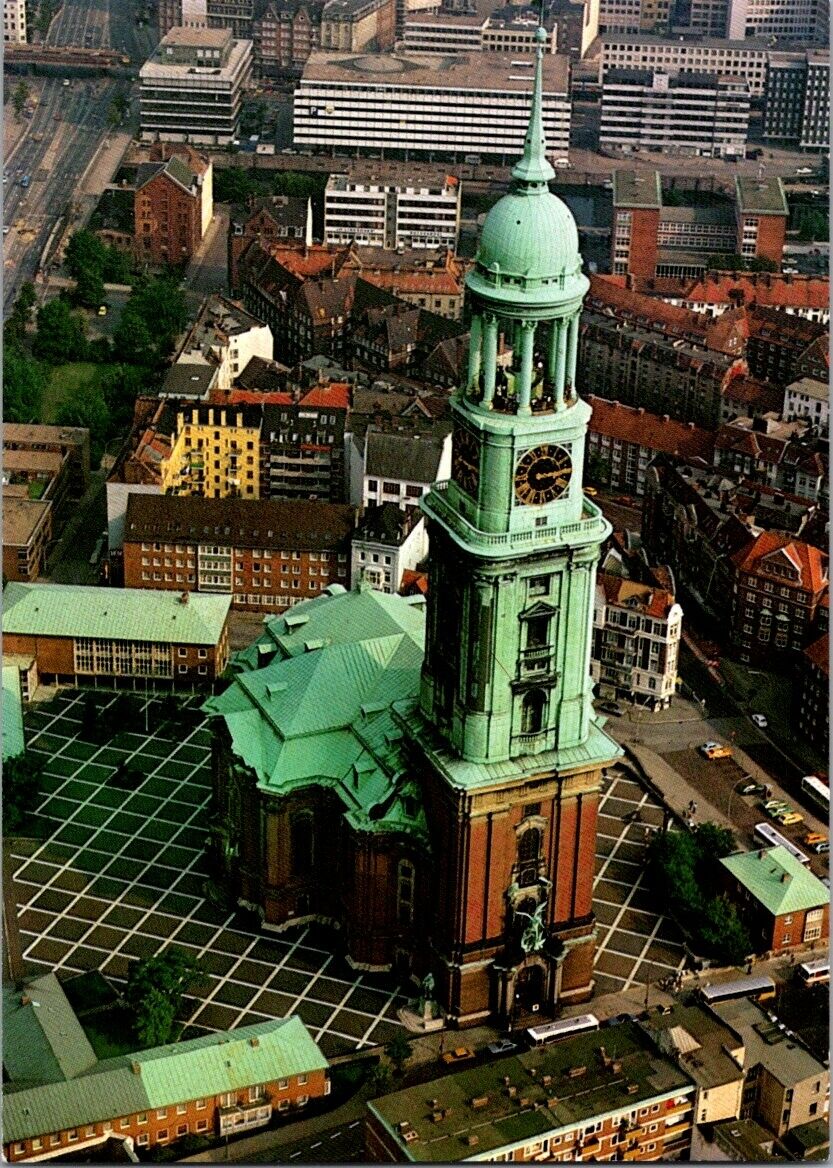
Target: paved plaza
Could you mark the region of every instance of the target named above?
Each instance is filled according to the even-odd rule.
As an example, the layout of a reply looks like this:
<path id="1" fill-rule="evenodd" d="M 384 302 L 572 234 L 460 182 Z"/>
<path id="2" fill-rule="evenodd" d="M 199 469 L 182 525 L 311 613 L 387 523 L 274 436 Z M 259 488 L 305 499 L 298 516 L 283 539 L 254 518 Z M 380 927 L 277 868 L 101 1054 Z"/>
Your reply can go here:
<path id="1" fill-rule="evenodd" d="M 148 719 L 155 732 L 143 734 L 143 713 L 130 731 L 112 727 L 114 737 L 100 746 L 79 739 L 84 693 L 62 690 L 49 702 L 26 713 L 29 748 L 44 757 L 43 799 L 37 813 L 46 841 L 17 841 L 13 854 L 24 954 L 31 972 L 55 971 L 63 976 L 98 969 L 117 984 L 126 978 L 129 960 L 150 956 L 173 942 L 199 957 L 209 974 L 188 1002 L 193 1033 L 242 1025 L 298 1013 L 328 1056 L 387 1042 L 397 1028 L 396 1010 L 406 999 L 394 981 L 353 971 L 330 947 L 331 934 L 305 926 L 277 936 L 259 931 L 253 918 L 220 910 L 205 897 L 204 845 L 210 812 L 210 729 L 197 717 L 185 731 L 160 725 L 161 707 L 152 703 Z M 667 975 L 682 966 L 682 949 L 673 924 L 652 910 L 641 871 L 645 824 L 660 825 L 663 813 L 623 768 L 612 768 L 603 791 L 597 850 L 596 910 L 599 922 L 597 992 L 623 991 Z M 126 791 L 113 785 L 113 777 L 121 762 L 146 776 Z M 104 725 L 116 696 L 102 691 L 97 696 Z M 622 818 L 637 808 L 642 822 L 628 823 Z"/>

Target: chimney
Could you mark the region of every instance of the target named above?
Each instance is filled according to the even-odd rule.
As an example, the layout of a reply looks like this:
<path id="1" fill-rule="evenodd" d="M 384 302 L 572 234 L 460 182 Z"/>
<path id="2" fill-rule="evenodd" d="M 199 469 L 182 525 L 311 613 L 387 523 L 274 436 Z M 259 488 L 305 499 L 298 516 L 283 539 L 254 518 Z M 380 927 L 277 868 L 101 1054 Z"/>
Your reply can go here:
<path id="1" fill-rule="evenodd" d="M 781 883 L 787 883 L 790 878 L 790 874 L 784 871 L 781 876 Z"/>
<path id="2" fill-rule="evenodd" d="M 189 601 L 189 592 L 186 590 L 181 593 L 180 600 L 181 605 L 188 605 Z"/>
<path id="3" fill-rule="evenodd" d="M 28 993 L 23 993 L 20 1000 L 22 1006 L 26 1006 L 31 1003 L 31 999 Z"/>
<path id="4" fill-rule="evenodd" d="M 131 1070 L 134 1075 L 141 1075 L 141 1066 L 139 1062 L 132 1060 L 131 1063 Z"/>

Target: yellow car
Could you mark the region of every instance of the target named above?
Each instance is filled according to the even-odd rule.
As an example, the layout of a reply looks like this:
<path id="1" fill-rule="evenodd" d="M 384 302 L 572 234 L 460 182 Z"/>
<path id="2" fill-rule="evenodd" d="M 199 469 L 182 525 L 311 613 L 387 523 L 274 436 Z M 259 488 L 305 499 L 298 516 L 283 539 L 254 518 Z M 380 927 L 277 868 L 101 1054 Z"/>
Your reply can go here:
<path id="1" fill-rule="evenodd" d="M 98 310 L 98 316 L 102 317 L 107 315 L 108 309 L 106 305 L 101 305 Z"/>
<path id="2" fill-rule="evenodd" d="M 799 824 L 803 822 L 803 816 L 799 813 L 791 810 L 775 816 L 777 822 L 784 826 L 790 826 Z"/>
<path id="3" fill-rule="evenodd" d="M 442 1062 L 447 1065 L 456 1064 L 456 1063 L 469 1060 L 475 1057 L 473 1049 L 460 1047 L 453 1050 L 445 1052 L 442 1056 Z"/>
<path id="4" fill-rule="evenodd" d="M 589 497 L 594 498 L 598 496 L 598 492 L 595 488 L 589 487 L 584 487 L 584 493 Z"/>

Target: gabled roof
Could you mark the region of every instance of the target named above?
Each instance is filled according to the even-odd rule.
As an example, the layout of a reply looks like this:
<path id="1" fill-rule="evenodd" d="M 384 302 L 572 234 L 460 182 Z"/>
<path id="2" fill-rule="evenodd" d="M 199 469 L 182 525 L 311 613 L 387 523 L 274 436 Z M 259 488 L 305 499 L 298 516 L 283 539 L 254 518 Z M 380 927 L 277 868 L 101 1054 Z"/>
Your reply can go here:
<path id="1" fill-rule="evenodd" d="M 719 861 L 739 883 L 765 908 L 774 916 L 821 907 L 829 902 L 829 893 L 821 881 L 782 847 L 777 847 L 753 852 L 736 854 L 723 858 Z"/>
<path id="2" fill-rule="evenodd" d="M 634 609 L 659 620 L 666 619 L 675 603 L 675 598 L 670 592 L 618 575 L 600 572 L 597 578 L 597 586 L 601 589 L 607 604 Z"/>
<path id="3" fill-rule="evenodd" d="M 829 655 L 829 634 L 825 633 L 804 650 L 804 655 L 806 660 L 829 676 L 829 668 L 830 664 Z"/>
<path id="4" fill-rule="evenodd" d="M 828 580 L 828 556 L 819 549 L 779 531 L 760 532 L 751 545 L 737 552 L 732 558 L 739 571 L 754 573 L 772 557 L 779 554 L 784 555 L 800 575 L 795 585 L 811 592 L 814 596 L 821 592 Z M 783 584 L 791 583 L 784 579 Z"/>
<path id="5" fill-rule="evenodd" d="M 595 396 L 591 394 L 584 398 L 593 410 L 589 426 L 592 432 L 642 446 L 648 449 L 673 455 L 683 458 L 699 458 L 707 462 L 711 461 L 714 448 L 714 434 L 690 422 L 686 423 L 671 419 L 668 415 L 660 416 L 645 410 Z"/>
<path id="6" fill-rule="evenodd" d="M 428 436 L 410 435 L 406 436 L 393 433 L 384 433 L 373 430 L 368 433 L 365 460 L 365 476 L 371 476 L 418 483 L 432 484 L 436 481 L 445 441 Z"/>
<path id="7" fill-rule="evenodd" d="M 186 644 L 216 646 L 224 628 L 231 602 L 231 595 L 188 594 L 188 603 L 183 603 L 179 592 L 126 588 L 121 589 L 59 584 L 32 584 L 9 582 L 3 592 L 2 633 L 49 637 L 82 637 L 121 641 L 135 640 L 166 644 Z M 135 497 L 154 498 L 144 495 Z"/>
<path id="8" fill-rule="evenodd" d="M 5 984 L 3 988 L 3 1067 L 14 1088 L 68 1080 L 88 1072 L 97 1062 L 96 1055 L 55 974 L 47 974 L 25 982 L 21 990 Z"/>

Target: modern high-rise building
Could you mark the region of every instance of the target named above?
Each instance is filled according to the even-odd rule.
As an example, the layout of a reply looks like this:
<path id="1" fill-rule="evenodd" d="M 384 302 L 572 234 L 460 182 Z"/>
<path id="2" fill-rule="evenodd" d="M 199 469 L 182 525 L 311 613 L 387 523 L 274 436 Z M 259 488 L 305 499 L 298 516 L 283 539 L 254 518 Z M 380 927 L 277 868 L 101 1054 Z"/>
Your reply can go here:
<path id="1" fill-rule="evenodd" d="M 809 51 L 801 54 L 785 53 L 771 54 L 766 79 L 763 133 L 769 139 L 797 143 L 801 149 L 824 150 L 828 149 L 830 108 L 829 95 L 829 52 Z"/>
<path id="2" fill-rule="evenodd" d="M 395 157 L 425 156 L 444 161 L 463 161 L 488 157 L 506 160 L 521 150 L 526 126 L 526 99 L 536 58 L 529 53 L 517 58 L 508 53 L 489 54 L 487 67 L 480 52 L 442 56 L 437 54 L 407 55 L 398 53 L 363 55 L 315 52 L 309 58 L 294 96 L 294 146 L 334 150 L 365 150 L 393 152 Z M 567 157 L 570 130 L 569 63 L 565 57 L 549 53 L 544 56 L 542 111 L 549 147 L 554 155 Z"/>
<path id="3" fill-rule="evenodd" d="M 590 653 L 597 560 L 611 527 L 581 487 L 589 407 L 575 392 L 580 314 L 587 287 L 572 213 L 548 188 L 555 173 L 547 160 L 542 108 L 545 32 L 541 29 L 535 62 L 532 113 L 510 191 L 488 213 L 474 266 L 466 278 L 471 330 L 469 369 L 451 405 L 454 427 L 450 480 L 438 481 L 421 501 L 429 532 L 429 599 L 386 596 L 364 584 L 351 593 L 330 584 L 324 596 L 268 623 L 258 641 L 235 659 L 231 685 L 206 706 L 216 717 L 214 858 L 236 897 L 276 932 L 311 919 L 341 926 L 348 961 L 357 968 L 432 974 L 439 1008 L 452 1021 L 468 1025 L 493 1014 L 503 1020 L 547 1016 L 592 994 L 595 926 L 592 895 L 601 770 L 620 754 L 593 713 Z M 497 365 L 502 343 L 511 342 L 515 358 L 507 371 Z"/>
<path id="4" fill-rule="evenodd" d="M 603 148 L 624 150 L 645 149 L 666 153 L 735 158 L 744 158 L 749 127 L 750 97 L 748 84 L 740 79 L 709 74 L 670 74 L 661 70 L 609 70 L 603 80 L 599 142 Z"/>
<path id="5" fill-rule="evenodd" d="M 237 136 L 243 92 L 252 75 L 252 41 L 233 40 L 231 31 L 205 28 L 175 27 L 166 34 L 153 55 L 140 69 L 140 129 L 142 139 L 154 141 L 176 141 L 210 145 L 227 145 Z"/>
<path id="6" fill-rule="evenodd" d="M 324 241 L 326 245 L 355 244 L 388 249 L 413 248 L 456 248 L 459 230 L 461 185 L 456 177 L 439 173 L 435 181 L 410 181 L 391 183 L 372 175 L 350 174 L 331 174 L 325 192 L 324 217 Z"/>
<path id="7" fill-rule="evenodd" d="M 801 46 L 826 44 L 829 25 L 826 0 L 676 0 L 672 10 L 671 32 L 699 36 L 726 37 L 732 40 L 775 37 L 780 41 L 791 41 Z"/>
<path id="8" fill-rule="evenodd" d="M 705 38 L 701 35 L 693 37 L 663 37 L 642 33 L 638 34 L 610 33 L 600 37 L 599 80 L 603 83 L 610 70 L 661 70 L 668 73 L 691 74 L 707 74 L 742 80 L 748 84 L 750 96 L 754 99 L 764 94 L 768 59 L 772 50 L 771 42 L 763 39 L 735 40 Z"/>
<path id="9" fill-rule="evenodd" d="M 25 0 L 4 0 L 4 43 L 25 43 L 27 39 L 26 8 Z"/>

